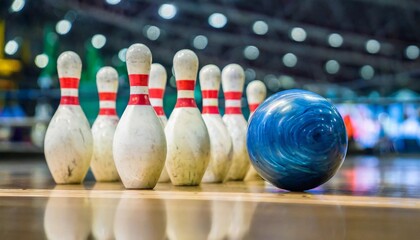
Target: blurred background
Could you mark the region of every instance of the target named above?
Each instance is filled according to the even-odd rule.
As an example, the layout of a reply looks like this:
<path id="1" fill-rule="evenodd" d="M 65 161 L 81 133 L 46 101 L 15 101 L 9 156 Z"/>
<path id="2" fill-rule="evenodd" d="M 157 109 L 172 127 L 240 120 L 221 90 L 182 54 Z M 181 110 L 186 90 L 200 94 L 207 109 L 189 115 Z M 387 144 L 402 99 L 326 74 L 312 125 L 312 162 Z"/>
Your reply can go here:
<path id="1" fill-rule="evenodd" d="M 99 109 L 95 78 L 96 72 L 101 66 L 109 65 L 115 67 L 119 73 L 120 85 L 118 96 L 117 111 L 120 116 L 127 104 L 129 88 L 125 62 L 126 48 L 137 41 L 146 44 L 153 52 L 153 61 L 164 65 L 169 74 L 164 102 L 165 113 L 169 116 L 175 104 L 176 98 L 175 80 L 172 73 L 172 58 L 179 49 L 188 48 L 197 52 L 201 67 L 212 62 L 221 68 L 232 62 L 242 65 L 246 74 L 246 84 L 255 79 L 263 80 L 268 90 L 268 95 L 287 89 L 298 88 L 310 90 L 327 98 L 337 106 L 345 121 L 350 142 L 349 154 L 371 154 L 420 153 L 420 27 L 420 2 L 413 0 L 287 0 L 265 1 L 216 0 L 178 1 L 143 0 L 0 0 L 0 155 L 6 153 L 41 153 L 44 134 L 49 121 L 58 105 L 60 96 L 55 60 L 62 51 L 71 50 L 79 53 L 83 62 L 83 72 L 80 85 L 80 100 L 82 107 L 91 123 L 95 120 Z M 249 112 L 245 94 L 243 100 L 243 112 L 247 118 Z M 196 90 L 196 98 L 200 107 L 201 99 L 199 85 Z M 220 92 L 220 109 L 223 114 L 224 101 Z"/>

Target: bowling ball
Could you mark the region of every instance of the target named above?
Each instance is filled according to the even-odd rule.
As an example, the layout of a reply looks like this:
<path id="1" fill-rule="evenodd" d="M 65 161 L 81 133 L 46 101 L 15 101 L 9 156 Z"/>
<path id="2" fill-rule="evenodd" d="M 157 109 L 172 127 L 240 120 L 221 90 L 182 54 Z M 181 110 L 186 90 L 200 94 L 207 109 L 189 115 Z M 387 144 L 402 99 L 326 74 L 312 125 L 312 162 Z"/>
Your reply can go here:
<path id="1" fill-rule="evenodd" d="M 303 191 L 317 187 L 332 178 L 344 161 L 347 150 L 348 141 L 344 122 L 337 109 L 326 99 L 314 93 L 303 90 L 288 90 L 274 94 L 259 106 L 250 120 L 247 135 L 247 146 L 251 161 L 258 174 L 276 187 L 292 191 Z"/>

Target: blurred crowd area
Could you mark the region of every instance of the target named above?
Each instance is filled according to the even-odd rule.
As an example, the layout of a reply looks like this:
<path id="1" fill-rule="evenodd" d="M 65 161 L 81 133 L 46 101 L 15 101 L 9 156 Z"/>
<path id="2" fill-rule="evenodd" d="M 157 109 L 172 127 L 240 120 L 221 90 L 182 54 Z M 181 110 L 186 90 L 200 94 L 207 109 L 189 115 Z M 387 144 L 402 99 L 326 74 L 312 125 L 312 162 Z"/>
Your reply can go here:
<path id="1" fill-rule="evenodd" d="M 400 152 L 411 153 L 420 153 L 420 105 L 416 103 L 393 103 L 388 105 L 368 104 L 338 104 L 337 106 L 344 119 L 349 139 L 349 152 L 356 152 L 377 153 L 381 154 L 386 153 Z"/>

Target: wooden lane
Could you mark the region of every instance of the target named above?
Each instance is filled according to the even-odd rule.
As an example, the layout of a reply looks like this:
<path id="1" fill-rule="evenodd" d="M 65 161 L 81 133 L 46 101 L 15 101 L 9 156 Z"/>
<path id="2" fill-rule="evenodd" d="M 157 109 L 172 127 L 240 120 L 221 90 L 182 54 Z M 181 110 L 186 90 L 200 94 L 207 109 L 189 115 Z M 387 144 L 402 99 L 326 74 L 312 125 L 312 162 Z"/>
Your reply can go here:
<path id="1" fill-rule="evenodd" d="M 84 189 L 85 185 L 70 185 L 56 186 L 55 189 L 27 189 L 23 190 L 15 189 L 0 189 L 0 197 L 49 197 L 72 198 L 120 198 L 141 199 L 184 200 L 201 200 L 258 202 L 290 204 L 329 205 L 378 208 L 393 208 L 420 209 L 420 199 L 410 198 L 402 198 L 359 196 L 335 195 L 325 195 L 306 193 L 290 193 L 286 192 L 280 193 L 271 193 L 264 190 L 270 187 L 265 187 L 260 181 L 253 184 L 249 184 L 239 183 L 235 184 L 236 188 L 228 185 L 221 185 L 207 186 L 204 184 L 200 187 L 179 188 L 171 186 L 170 184 L 162 184 L 155 190 L 123 190 L 121 183 L 113 183 L 94 185 L 93 189 Z M 239 191 L 242 189 L 248 189 L 251 185 L 254 192 Z M 168 190 L 158 190 L 160 189 L 170 189 Z"/>
<path id="2" fill-rule="evenodd" d="M 420 209 L 416 208 L 384 207 L 375 204 L 359 206 L 342 201 L 336 203 L 329 201 L 325 203 L 318 199 L 312 205 L 311 200 L 303 202 L 296 201 L 298 196 L 288 197 L 287 201 L 279 201 L 278 197 L 261 202 L 258 193 L 255 199 L 254 193 L 242 193 L 242 194 L 207 192 L 211 197 L 203 196 L 202 192 L 150 191 L 88 190 L 40 190 L 27 194 L 28 190 L 14 191 L 8 196 L 2 191 L 0 198 L 0 239 L 60 239 L 64 236 L 75 239 L 97 239 L 102 238 L 115 239 L 138 239 L 140 235 L 144 239 L 162 239 L 165 234 L 172 239 L 369 239 L 417 239 L 419 231 Z"/>
<path id="3" fill-rule="evenodd" d="M 88 179 L 83 185 L 54 185 L 44 162 L 40 161 L 12 162 L 0 162 L 0 239 L 61 239 L 65 237 L 77 239 L 140 239 L 161 239 L 165 237 L 172 239 L 365 239 L 417 239 L 420 232 L 418 225 L 420 221 L 420 183 L 415 176 L 420 176 L 420 162 L 415 159 L 350 159 L 331 181 L 317 189 L 304 193 L 290 193 L 276 188 L 263 182 L 230 182 L 223 184 L 203 184 L 198 187 L 176 187 L 169 184 L 158 184 L 155 190 L 125 190 L 121 183 L 96 183 Z"/>

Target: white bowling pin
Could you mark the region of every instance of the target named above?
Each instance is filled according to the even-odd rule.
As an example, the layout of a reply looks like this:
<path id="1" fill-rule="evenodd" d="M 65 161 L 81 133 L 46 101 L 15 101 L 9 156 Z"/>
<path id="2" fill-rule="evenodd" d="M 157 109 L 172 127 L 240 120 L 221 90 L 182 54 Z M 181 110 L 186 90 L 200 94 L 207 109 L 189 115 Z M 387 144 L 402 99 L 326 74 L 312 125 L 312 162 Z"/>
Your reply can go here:
<path id="1" fill-rule="evenodd" d="M 249 83 L 246 89 L 246 93 L 249 109 L 250 111 L 249 120 L 251 119 L 252 115 L 260 104 L 265 100 L 267 92 L 266 86 L 265 85 L 262 81 L 258 80 L 254 80 Z M 251 164 L 249 169 L 246 175 L 245 180 L 260 180 L 261 178 Z"/>
<path id="2" fill-rule="evenodd" d="M 58 108 L 50 122 L 45 136 L 44 149 L 45 157 L 50 171 L 56 183 L 58 184 L 81 183 L 85 177 L 89 167 L 92 155 L 93 141 L 89 123 L 82 109 L 79 104 L 78 93 L 78 89 L 82 65 L 80 58 L 76 53 L 69 51 L 62 53 L 59 57 L 57 63 L 58 75 L 60 80 L 61 94 L 61 100 Z"/>
<path id="3" fill-rule="evenodd" d="M 260 104 L 265 100 L 267 92 L 266 86 L 265 85 L 262 81 L 258 80 L 252 80 L 248 85 L 246 89 L 246 92 L 248 104 L 250 112 L 250 118 Z"/>
<path id="4" fill-rule="evenodd" d="M 161 64 L 155 63 L 151 65 L 149 81 L 149 90 L 150 102 L 162 124 L 164 129 L 167 123 L 167 118 L 164 112 L 163 105 L 163 99 L 166 86 L 167 74 L 165 68 Z M 164 168 L 159 178 L 158 182 L 169 182 L 170 180 L 169 176 L 166 169 L 165 165 Z"/>
<path id="5" fill-rule="evenodd" d="M 126 55 L 126 61 L 130 84 L 130 97 L 129 102 L 117 126 L 114 137 L 113 148 L 113 155 L 118 172 L 123 183 L 126 188 L 150 189 L 154 188 L 162 171 L 166 156 L 166 141 L 164 132 L 161 123 L 149 102 L 148 81 L 152 59 L 152 55 L 148 47 L 142 44 L 133 44 L 128 49 Z"/>
<path id="6" fill-rule="evenodd" d="M 218 94 L 220 87 L 220 69 L 214 65 L 206 65 L 201 70 L 199 75 L 201 88 L 203 99 L 203 103 L 202 116 L 208 130 L 210 139 L 210 161 L 203 178 L 203 182 L 213 182 L 218 183 L 223 182 L 231 165 L 232 149 L 232 143 L 231 138 L 219 112 L 218 105 Z"/>
<path id="7" fill-rule="evenodd" d="M 250 162 L 246 146 L 246 142 L 247 122 L 242 114 L 241 105 L 241 100 L 244 84 L 244 72 L 241 66 L 237 64 L 228 64 L 222 71 L 222 86 L 225 98 L 225 114 L 223 118 L 232 140 L 233 148 L 232 164 L 227 175 L 227 180 L 243 180 L 249 168 Z"/>
<path id="8" fill-rule="evenodd" d="M 175 185 L 199 185 L 206 169 L 210 158 L 210 142 L 208 132 L 194 98 L 194 90 L 198 67 L 198 59 L 195 53 L 190 50 L 179 50 L 174 57 L 173 62 L 178 94 L 176 106 L 169 119 L 165 130 L 168 148 L 166 165 L 171 181 Z"/>
<path id="9" fill-rule="evenodd" d="M 93 145 L 93 153 L 91 163 L 91 168 L 95 178 L 98 181 L 116 181 L 120 179 L 113 159 L 112 150 L 113 139 L 116 127 L 119 119 L 116 113 L 116 99 L 118 87 L 118 73 L 113 67 L 103 67 L 98 72 L 96 77 L 99 97 L 99 105 L 100 103 L 99 113 L 92 127 Z"/>

